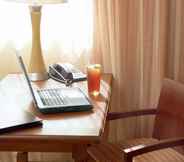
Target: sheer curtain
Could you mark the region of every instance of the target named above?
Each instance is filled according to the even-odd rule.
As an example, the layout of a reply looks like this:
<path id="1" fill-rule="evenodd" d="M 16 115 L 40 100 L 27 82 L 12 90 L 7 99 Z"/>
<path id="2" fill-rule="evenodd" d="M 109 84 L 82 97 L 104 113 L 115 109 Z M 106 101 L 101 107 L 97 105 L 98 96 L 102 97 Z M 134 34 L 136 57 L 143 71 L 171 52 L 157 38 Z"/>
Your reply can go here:
<path id="1" fill-rule="evenodd" d="M 88 56 L 89 58 L 92 46 L 93 17 L 93 9 L 92 0 L 69 0 L 69 2 L 65 4 L 47 5 L 43 6 L 42 10 L 41 33 L 41 40 L 43 53 L 45 61 L 48 65 L 56 61 L 60 61 L 62 62 L 67 61 L 77 65 L 81 68 L 85 66 L 88 61 Z M 31 48 L 31 39 L 32 34 L 31 27 L 31 21 L 30 17 L 29 8 L 24 4 L 10 3 L 6 3 L 1 0 L 0 3 L 0 23 L 1 21 L 0 30 L 0 74 L 4 75 L 11 72 L 15 72 L 18 70 L 13 48 L 18 44 L 21 48 L 20 52 L 24 57 L 27 64 L 29 60 L 29 56 Z"/>

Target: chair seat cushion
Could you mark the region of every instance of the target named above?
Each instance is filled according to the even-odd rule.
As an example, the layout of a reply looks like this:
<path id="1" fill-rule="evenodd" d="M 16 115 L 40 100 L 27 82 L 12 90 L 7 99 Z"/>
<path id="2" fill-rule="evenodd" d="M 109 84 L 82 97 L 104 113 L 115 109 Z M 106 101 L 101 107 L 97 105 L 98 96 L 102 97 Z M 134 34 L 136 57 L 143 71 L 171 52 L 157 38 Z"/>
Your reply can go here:
<path id="1" fill-rule="evenodd" d="M 123 151 L 124 149 L 141 145 L 145 145 L 153 143 L 158 141 L 158 140 L 151 138 L 141 138 L 139 139 L 135 139 L 123 141 L 119 143 L 115 144 L 108 143 L 104 142 L 100 144 L 95 145 L 89 148 L 88 151 L 89 155 L 95 160 L 99 162 L 124 162 Z M 137 156 L 133 159 L 133 162 L 184 162 L 184 156 L 179 153 L 173 149 L 169 148 L 168 149 L 164 149 L 156 151 L 151 152 Z"/>

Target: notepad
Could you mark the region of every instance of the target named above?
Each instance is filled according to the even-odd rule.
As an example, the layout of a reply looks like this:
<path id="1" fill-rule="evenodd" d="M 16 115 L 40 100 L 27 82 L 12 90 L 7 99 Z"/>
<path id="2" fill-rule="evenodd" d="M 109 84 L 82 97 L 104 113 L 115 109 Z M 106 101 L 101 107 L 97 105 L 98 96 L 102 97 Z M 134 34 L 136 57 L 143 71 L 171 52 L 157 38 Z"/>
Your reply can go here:
<path id="1" fill-rule="evenodd" d="M 30 113 L 24 110 L 16 110 L 18 111 L 11 109 L 7 109 L 4 108 L 0 109 L 0 133 L 4 133 L 17 130 L 19 129 L 28 128 L 36 126 L 41 126 L 42 124 L 42 120 L 36 117 Z"/>

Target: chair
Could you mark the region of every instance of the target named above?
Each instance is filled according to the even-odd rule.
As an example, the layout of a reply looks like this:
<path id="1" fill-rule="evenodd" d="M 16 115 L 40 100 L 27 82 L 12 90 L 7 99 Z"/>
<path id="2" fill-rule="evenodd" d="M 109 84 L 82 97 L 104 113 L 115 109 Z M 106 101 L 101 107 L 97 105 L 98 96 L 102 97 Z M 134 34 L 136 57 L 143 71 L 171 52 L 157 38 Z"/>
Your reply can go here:
<path id="1" fill-rule="evenodd" d="M 88 148 L 88 153 L 94 161 L 103 162 L 184 162 L 184 156 L 175 149 L 176 146 L 180 146 L 184 145 L 184 85 L 174 81 L 168 79 L 164 79 L 163 85 L 160 96 L 158 105 L 156 109 L 146 109 L 138 111 L 120 113 L 116 112 L 108 113 L 108 121 L 123 118 L 132 117 L 146 115 L 156 115 L 155 117 L 154 128 L 152 138 L 146 138 L 134 139 L 114 144 L 106 142 L 103 142 L 99 144 L 94 145 Z"/>

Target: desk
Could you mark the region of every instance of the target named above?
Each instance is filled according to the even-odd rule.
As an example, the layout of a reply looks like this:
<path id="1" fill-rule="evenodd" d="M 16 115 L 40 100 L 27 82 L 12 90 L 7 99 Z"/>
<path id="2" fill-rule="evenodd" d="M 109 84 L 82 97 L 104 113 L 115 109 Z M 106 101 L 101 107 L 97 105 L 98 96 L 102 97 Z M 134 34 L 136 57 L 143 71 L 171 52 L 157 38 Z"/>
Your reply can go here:
<path id="1" fill-rule="evenodd" d="M 0 135 L 0 151 L 8 151 L 25 152 L 23 153 L 18 153 L 17 160 L 19 162 L 27 162 L 27 152 L 72 152 L 72 155 L 76 162 L 80 161 L 82 162 L 86 161 L 87 156 L 86 151 L 86 147 L 92 143 L 96 143 L 102 140 L 106 121 L 106 117 L 108 110 L 111 93 L 112 78 L 112 74 L 103 74 L 101 84 L 100 95 L 96 97 L 89 96 L 94 106 L 93 110 L 88 112 L 80 112 L 53 114 L 45 115 L 40 113 L 33 105 L 31 96 L 27 85 L 25 81 L 23 76 L 18 74 L 11 74 L 6 77 L 0 82 L 0 103 L 1 107 L 5 108 L 7 107 L 15 110 L 18 109 L 23 109 L 28 111 L 32 113 L 43 120 L 43 127 L 28 128 L 23 130 L 18 130 L 13 132 Z M 65 85 L 50 79 L 46 81 L 34 82 L 33 85 L 34 87 L 45 88 L 50 88 L 61 87 Z M 74 83 L 73 86 L 80 87 L 88 96 L 87 89 L 87 85 L 86 80 L 82 82 Z"/>

